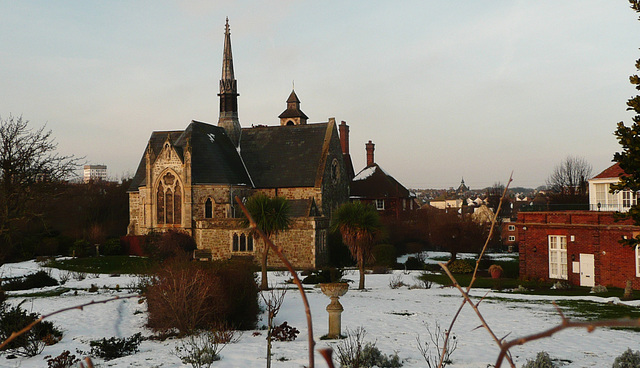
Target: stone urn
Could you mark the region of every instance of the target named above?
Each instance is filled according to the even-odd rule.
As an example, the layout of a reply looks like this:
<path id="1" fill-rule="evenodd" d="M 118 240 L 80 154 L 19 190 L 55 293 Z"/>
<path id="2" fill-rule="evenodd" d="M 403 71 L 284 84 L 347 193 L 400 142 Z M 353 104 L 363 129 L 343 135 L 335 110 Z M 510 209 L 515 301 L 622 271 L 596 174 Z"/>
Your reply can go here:
<path id="1" fill-rule="evenodd" d="M 344 309 L 343 308 L 339 301 L 339 297 L 345 295 L 348 290 L 348 283 L 322 283 L 320 284 L 321 291 L 331 299 L 330 303 L 326 308 L 329 315 L 329 331 L 326 337 L 329 339 L 337 339 L 341 337 L 341 314 Z"/>

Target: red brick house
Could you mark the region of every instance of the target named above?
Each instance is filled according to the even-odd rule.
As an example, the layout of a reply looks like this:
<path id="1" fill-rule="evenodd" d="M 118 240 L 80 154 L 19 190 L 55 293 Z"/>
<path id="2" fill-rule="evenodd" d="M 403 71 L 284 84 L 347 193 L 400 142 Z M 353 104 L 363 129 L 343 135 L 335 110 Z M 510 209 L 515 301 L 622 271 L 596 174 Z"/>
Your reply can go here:
<path id="1" fill-rule="evenodd" d="M 613 194 L 609 193 L 609 184 L 617 182 L 619 175 L 623 173 L 616 164 L 590 180 L 590 211 L 519 212 L 517 220 L 515 224 L 520 253 L 520 276 L 533 279 L 556 280 L 566 280 L 574 285 L 589 286 L 600 285 L 624 288 L 627 280 L 631 280 L 634 289 L 640 289 L 640 248 L 621 245 L 620 240 L 640 235 L 640 227 L 634 225 L 630 220 L 618 221 L 614 219 L 615 211 L 628 211 L 629 207 L 637 202 L 636 193 L 624 191 Z"/>
<path id="2" fill-rule="evenodd" d="M 374 205 L 382 216 L 386 216 L 399 218 L 403 214 L 416 211 L 419 207 L 416 201 L 416 196 L 390 175 L 383 170 L 374 160 L 374 144 L 370 141 L 366 143 L 367 161 L 367 166 L 355 175 L 350 185 L 350 200 L 357 200 Z"/>

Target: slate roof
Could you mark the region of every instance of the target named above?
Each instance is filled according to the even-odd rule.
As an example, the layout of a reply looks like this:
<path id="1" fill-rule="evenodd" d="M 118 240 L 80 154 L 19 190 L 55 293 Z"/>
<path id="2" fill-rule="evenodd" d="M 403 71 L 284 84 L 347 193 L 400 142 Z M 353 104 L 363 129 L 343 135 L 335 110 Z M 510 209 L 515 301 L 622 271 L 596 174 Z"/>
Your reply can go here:
<path id="1" fill-rule="evenodd" d="M 373 199 L 389 197 L 408 198 L 412 195 L 406 188 L 391 176 L 386 173 L 376 164 L 375 164 L 360 171 L 371 170 L 373 166 L 375 168 L 371 174 L 360 180 L 355 180 L 351 182 L 351 187 L 350 196 L 358 198 L 371 198 Z M 359 174 L 355 176 L 357 178 Z"/>
<path id="2" fill-rule="evenodd" d="M 317 207 L 312 197 L 308 199 L 289 199 L 288 201 L 290 205 L 290 217 L 301 217 L 318 216 L 318 211 Z"/>
<path id="3" fill-rule="evenodd" d="M 224 184 L 251 185 L 251 180 L 237 151 L 222 128 L 205 123 L 193 121 L 184 131 L 153 132 L 148 145 L 156 156 L 162 151 L 163 145 L 169 135 L 174 148 L 182 160 L 186 148 L 189 144 L 192 154 L 191 170 L 192 184 Z M 146 162 L 144 154 L 128 191 L 136 191 L 140 186 L 146 185 Z"/>
<path id="4" fill-rule="evenodd" d="M 328 123 L 317 123 L 313 124 L 290 126 L 278 126 L 243 128 L 240 143 L 241 154 L 255 186 L 259 188 L 300 187 L 314 187 L 318 168 L 321 162 L 325 137 L 328 127 Z"/>

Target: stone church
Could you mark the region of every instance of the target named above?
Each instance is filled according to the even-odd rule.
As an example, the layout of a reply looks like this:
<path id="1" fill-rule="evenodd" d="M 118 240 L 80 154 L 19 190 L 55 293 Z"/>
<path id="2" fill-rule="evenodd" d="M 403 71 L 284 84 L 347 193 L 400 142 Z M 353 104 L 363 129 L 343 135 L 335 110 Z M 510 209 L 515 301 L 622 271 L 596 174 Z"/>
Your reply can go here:
<path id="1" fill-rule="evenodd" d="M 279 117 L 280 125 L 242 128 L 238 120 L 237 83 L 234 74 L 228 19 L 225 29 L 222 74 L 219 97 L 220 109 L 218 125 L 192 121 L 184 130 L 152 132 L 129 190 L 130 225 L 128 231 L 129 235 L 144 235 L 153 231 L 179 230 L 192 235 L 198 246 L 198 257 L 214 259 L 226 259 L 237 256 L 255 257 L 257 263 L 264 246 L 261 240 L 254 239 L 241 224 L 241 211 L 233 200 L 236 196 L 245 199 L 258 192 L 287 198 L 291 203 L 292 226 L 288 231 L 281 232 L 274 240 L 294 266 L 300 268 L 314 268 L 324 265 L 328 259 L 327 242 L 331 211 L 349 199 L 349 183 L 352 177 L 351 161 L 348 152 L 348 127 L 343 121 L 339 128 L 333 117 L 322 123 L 307 123 L 308 117 L 300 110 L 300 101 L 293 90 L 288 98 L 286 109 Z M 270 266 L 281 266 L 279 258 L 271 256 L 269 260 Z"/>

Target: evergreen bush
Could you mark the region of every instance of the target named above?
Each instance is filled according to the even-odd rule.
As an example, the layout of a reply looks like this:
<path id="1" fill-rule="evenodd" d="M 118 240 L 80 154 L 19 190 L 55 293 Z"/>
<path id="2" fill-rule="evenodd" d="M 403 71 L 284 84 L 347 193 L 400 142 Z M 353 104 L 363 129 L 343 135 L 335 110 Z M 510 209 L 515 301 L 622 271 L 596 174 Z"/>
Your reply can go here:
<path id="1" fill-rule="evenodd" d="M 556 366 L 552 361 L 550 357 L 546 352 L 543 351 L 538 353 L 535 360 L 529 360 L 524 364 L 522 368 L 555 368 Z"/>
<path id="2" fill-rule="evenodd" d="M 128 338 L 120 338 L 112 337 L 108 339 L 104 338 L 100 340 L 96 340 L 90 341 L 91 355 L 105 359 L 106 361 L 137 353 L 139 350 L 139 346 L 142 340 L 141 333 L 137 333 Z"/>
<path id="3" fill-rule="evenodd" d="M 41 321 L 28 331 L 17 337 L 6 345 L 3 350 L 18 356 L 30 357 L 40 354 L 45 346 L 57 343 L 62 337 L 62 332 L 49 321 Z M 0 341 L 3 341 L 10 337 L 13 332 L 18 331 L 35 321 L 41 317 L 36 313 L 29 313 L 21 307 L 21 304 L 15 306 L 9 307 L 3 304 L 1 308 L 0 317 Z"/>
<path id="4" fill-rule="evenodd" d="M 454 274 L 463 274 L 470 273 L 474 271 L 474 267 L 470 265 L 468 261 L 462 260 L 455 260 L 449 264 L 447 266 L 450 272 Z"/>
<path id="5" fill-rule="evenodd" d="M 632 351 L 629 347 L 626 351 L 619 356 L 615 358 L 612 368 L 640 368 L 640 351 Z"/>
<path id="6" fill-rule="evenodd" d="M 47 272 L 42 270 L 35 273 L 27 275 L 23 277 L 8 282 L 1 287 L 6 291 L 25 290 L 50 286 L 58 286 L 58 281 L 50 276 Z"/>
<path id="7" fill-rule="evenodd" d="M 412 256 L 413 257 L 408 257 L 408 258 L 405 262 L 405 268 L 408 270 L 422 270 L 426 267 L 424 261 Z"/>

